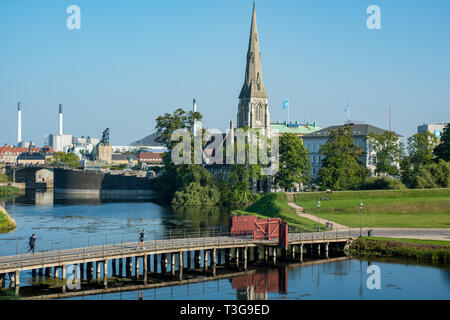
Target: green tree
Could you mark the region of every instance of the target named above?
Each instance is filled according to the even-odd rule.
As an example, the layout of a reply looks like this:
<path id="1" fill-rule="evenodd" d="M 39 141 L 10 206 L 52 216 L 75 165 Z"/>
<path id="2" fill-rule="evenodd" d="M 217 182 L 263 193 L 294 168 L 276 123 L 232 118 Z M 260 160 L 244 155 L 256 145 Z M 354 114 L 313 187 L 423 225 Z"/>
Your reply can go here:
<path id="1" fill-rule="evenodd" d="M 301 138 L 292 133 L 282 134 L 279 140 L 279 170 L 275 177 L 275 182 L 282 188 L 286 190 L 294 188 L 294 183 L 300 184 L 301 183 L 305 183 L 309 181 L 309 174 L 311 167 L 309 160 L 309 154 L 303 144 Z"/>
<path id="2" fill-rule="evenodd" d="M 437 144 L 438 140 L 434 135 L 427 131 L 416 134 L 408 138 L 408 145 L 407 147 L 411 163 L 413 165 L 414 169 L 418 169 L 421 165 L 425 165 L 429 164 L 433 162 L 435 158 L 433 151 Z"/>
<path id="3" fill-rule="evenodd" d="M 444 129 L 443 133 L 440 139 L 440 144 L 435 147 L 434 151 L 434 155 L 439 159 L 446 161 L 450 161 L 450 122 Z"/>
<path id="4" fill-rule="evenodd" d="M 70 152 L 71 153 L 57 152 L 53 155 L 53 157 L 49 160 L 49 164 L 55 166 L 67 166 L 75 169 L 79 167 L 80 165 L 80 160 L 78 156 L 74 153 Z"/>
<path id="5" fill-rule="evenodd" d="M 171 141 L 171 136 L 175 130 L 184 128 L 190 131 L 192 130 L 195 121 L 201 121 L 203 117 L 199 112 L 195 112 L 191 111 L 187 112 L 179 107 L 173 114 L 166 113 L 162 116 L 159 116 L 156 120 L 157 124 L 155 128 L 156 128 L 156 141 L 163 144 L 170 152 L 174 146 L 177 142 Z"/>
<path id="6" fill-rule="evenodd" d="M 417 183 L 415 176 L 415 173 L 412 166 L 409 156 L 403 156 L 400 160 L 400 174 L 402 183 L 409 188 L 415 188 Z"/>
<path id="7" fill-rule="evenodd" d="M 352 135 L 352 129 L 350 125 L 346 125 L 345 127 L 341 127 L 336 130 L 331 130 L 328 142 L 322 146 L 320 153 L 325 156 L 322 167 L 319 172 L 319 179 L 323 189 L 329 188 L 335 190 L 343 190 L 356 189 L 365 179 L 368 175 L 368 170 L 361 165 L 360 160 L 363 153 L 362 148 L 355 144 Z"/>
<path id="8" fill-rule="evenodd" d="M 259 165 L 239 164 L 235 164 L 231 166 L 229 174 L 228 181 L 221 183 L 220 187 L 221 191 L 221 200 L 224 205 L 231 206 L 242 206 L 247 204 L 256 200 L 258 196 L 253 191 L 253 185 L 261 176 L 261 169 Z"/>
<path id="9" fill-rule="evenodd" d="M 426 165 L 420 167 L 416 175 L 417 183 L 417 188 L 446 188 L 450 187 L 450 162 L 446 162 L 441 160 L 437 163 L 433 163 Z"/>
<path id="10" fill-rule="evenodd" d="M 383 173 L 392 176 L 399 176 L 399 170 L 398 165 L 403 152 L 403 144 L 399 140 L 398 135 L 394 132 L 386 131 L 382 134 L 370 133 L 369 136 L 369 140 L 376 154 L 376 167 L 375 172 L 379 174 Z"/>

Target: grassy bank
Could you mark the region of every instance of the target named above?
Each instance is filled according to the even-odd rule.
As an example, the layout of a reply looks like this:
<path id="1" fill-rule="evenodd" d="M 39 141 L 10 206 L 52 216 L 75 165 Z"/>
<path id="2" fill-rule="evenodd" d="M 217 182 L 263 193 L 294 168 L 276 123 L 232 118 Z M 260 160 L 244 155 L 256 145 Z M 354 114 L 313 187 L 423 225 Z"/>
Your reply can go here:
<path id="1" fill-rule="evenodd" d="M 427 189 L 425 190 L 387 190 L 334 192 L 330 194 L 323 192 L 316 192 L 295 194 L 294 199 L 296 204 L 305 208 L 306 213 L 317 215 L 317 202 L 320 198 L 321 204 L 320 214 L 322 218 L 352 227 L 359 227 L 360 220 L 359 203 L 363 200 L 363 227 L 430 228 L 450 228 L 450 189 Z"/>
<path id="2" fill-rule="evenodd" d="M 353 255 L 368 257 L 374 257 L 378 256 L 389 257 L 397 257 L 413 259 L 421 261 L 427 261 L 445 263 L 449 262 L 450 254 L 450 245 L 445 243 L 445 241 L 433 241 L 409 239 L 379 238 L 359 238 L 353 242 L 350 248 L 350 253 Z"/>
<path id="3" fill-rule="evenodd" d="M 0 233 L 4 233 L 9 232 L 15 229 L 16 227 L 16 223 L 9 215 L 6 211 L 1 205 L 0 207 Z"/>
<path id="4" fill-rule="evenodd" d="M 253 204 L 244 210 L 236 210 L 232 212 L 239 215 L 256 215 L 261 218 L 273 218 L 278 217 L 292 225 L 306 230 L 304 231 L 312 231 L 317 229 L 317 224 L 310 220 L 298 216 L 296 210 L 288 205 L 288 199 L 286 193 L 271 193 L 263 196 Z M 324 230 L 325 226 L 321 224 L 321 229 Z"/>
<path id="5" fill-rule="evenodd" d="M 20 192 L 20 189 L 16 188 L 17 187 L 4 186 L 0 186 L 0 196 L 12 195 L 17 194 Z"/>
<path id="6" fill-rule="evenodd" d="M 12 290 L 8 288 L 0 288 L 0 300 L 17 300 L 18 298 Z"/>

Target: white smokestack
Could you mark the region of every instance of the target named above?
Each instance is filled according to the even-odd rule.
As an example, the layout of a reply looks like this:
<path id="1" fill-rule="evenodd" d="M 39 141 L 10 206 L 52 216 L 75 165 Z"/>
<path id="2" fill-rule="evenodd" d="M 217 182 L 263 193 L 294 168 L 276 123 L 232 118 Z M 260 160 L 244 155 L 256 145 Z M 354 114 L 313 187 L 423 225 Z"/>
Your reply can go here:
<path id="1" fill-rule="evenodd" d="M 22 140 L 21 129 L 21 102 L 18 102 L 18 136 L 17 141 L 18 145 L 21 144 Z"/>
<path id="2" fill-rule="evenodd" d="M 196 99 L 193 99 L 193 112 L 197 112 L 197 110 Z"/>
<path id="3" fill-rule="evenodd" d="M 62 104 L 59 104 L 59 135 L 63 136 L 63 117 Z"/>

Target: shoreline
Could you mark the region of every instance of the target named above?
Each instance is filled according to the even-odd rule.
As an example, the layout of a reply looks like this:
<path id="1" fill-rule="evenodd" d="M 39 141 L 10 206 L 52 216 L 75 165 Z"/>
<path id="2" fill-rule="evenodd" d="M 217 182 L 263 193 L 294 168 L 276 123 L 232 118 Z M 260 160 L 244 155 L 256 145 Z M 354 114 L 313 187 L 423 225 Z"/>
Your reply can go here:
<path id="1" fill-rule="evenodd" d="M 450 245 L 441 244 L 440 241 L 432 241 L 426 242 L 424 240 L 416 239 L 374 238 L 361 238 L 354 240 L 350 247 L 350 252 L 351 256 L 369 258 L 369 257 L 392 258 L 401 258 L 412 259 L 418 261 L 423 261 L 435 263 L 442 263 L 447 264 L 450 259 Z"/>
<path id="2" fill-rule="evenodd" d="M 0 204 L 0 233 L 7 233 L 12 231 L 16 229 L 17 225 L 16 222 Z"/>

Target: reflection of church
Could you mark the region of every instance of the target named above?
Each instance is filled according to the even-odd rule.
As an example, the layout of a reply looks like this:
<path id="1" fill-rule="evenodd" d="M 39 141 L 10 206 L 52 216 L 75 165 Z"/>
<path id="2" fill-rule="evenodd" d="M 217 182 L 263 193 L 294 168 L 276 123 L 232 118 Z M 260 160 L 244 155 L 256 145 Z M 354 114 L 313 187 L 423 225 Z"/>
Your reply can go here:
<path id="1" fill-rule="evenodd" d="M 287 268 L 285 267 L 279 269 L 266 272 L 260 272 L 230 279 L 233 289 L 236 289 L 237 299 L 240 300 L 268 300 L 268 292 L 283 294 L 287 294 Z"/>

